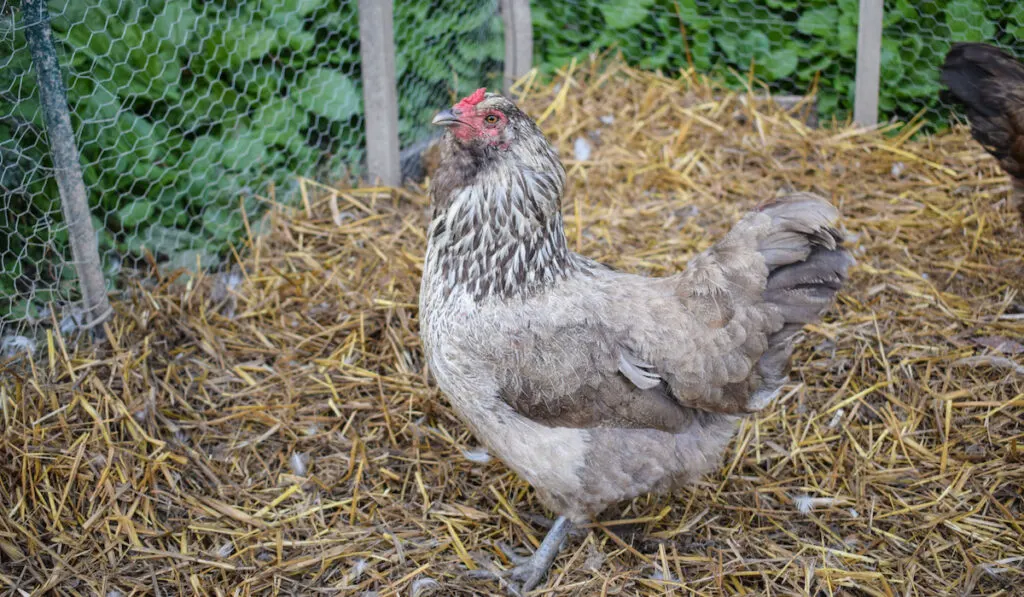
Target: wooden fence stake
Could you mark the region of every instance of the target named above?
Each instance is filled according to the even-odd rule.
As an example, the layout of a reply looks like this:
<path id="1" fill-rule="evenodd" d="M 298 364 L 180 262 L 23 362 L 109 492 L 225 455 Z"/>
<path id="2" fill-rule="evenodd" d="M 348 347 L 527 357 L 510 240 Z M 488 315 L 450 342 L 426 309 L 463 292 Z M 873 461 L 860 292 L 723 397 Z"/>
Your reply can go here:
<path id="1" fill-rule="evenodd" d="M 503 20 L 505 49 L 504 60 L 504 76 L 503 87 L 505 96 L 509 95 L 511 85 L 518 79 L 527 73 L 532 67 L 532 52 L 533 46 L 532 25 L 529 0 L 501 0 L 500 8 Z"/>
<path id="2" fill-rule="evenodd" d="M 399 155 L 398 112 L 394 38 L 393 33 L 393 0 L 359 0 L 358 6 L 359 14 L 360 44 L 368 170 L 371 180 L 378 180 L 385 185 L 394 187 L 401 186 L 401 172 Z"/>
<path id="3" fill-rule="evenodd" d="M 860 0 L 855 88 L 854 121 L 861 126 L 875 126 L 878 122 L 878 115 L 880 76 L 880 65 L 883 19 L 883 0 Z"/>
<path id="4" fill-rule="evenodd" d="M 54 44 L 46 0 L 23 0 L 22 6 L 26 38 L 28 42 L 37 76 L 42 110 L 65 222 L 67 226 L 73 262 L 77 272 L 85 311 L 85 328 L 95 328 L 111 314 L 99 255 L 97 238 L 92 222 L 79 154 L 71 124 L 66 89 L 62 80 Z"/>

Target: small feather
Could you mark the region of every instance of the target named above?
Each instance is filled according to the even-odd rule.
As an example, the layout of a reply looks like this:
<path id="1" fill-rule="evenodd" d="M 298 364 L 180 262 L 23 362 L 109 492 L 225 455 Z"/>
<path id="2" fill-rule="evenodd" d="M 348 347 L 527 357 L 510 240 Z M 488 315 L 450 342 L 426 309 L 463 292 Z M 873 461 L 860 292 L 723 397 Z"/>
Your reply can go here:
<path id="1" fill-rule="evenodd" d="M 643 370 L 652 366 L 642 362 L 629 352 L 622 350 L 619 355 L 619 371 L 633 383 L 637 387 L 644 390 L 651 389 L 659 385 L 662 381 L 660 377 L 653 373 Z"/>
<path id="2" fill-rule="evenodd" d="M 823 506 L 829 506 L 840 500 L 833 498 L 824 498 L 814 497 L 806 495 L 793 497 L 794 506 L 795 504 L 797 511 L 803 514 L 808 514 L 815 508 Z"/>
<path id="3" fill-rule="evenodd" d="M 831 429 L 839 425 L 845 413 L 844 409 L 840 408 L 836 412 L 830 420 L 827 427 Z"/>
<path id="4" fill-rule="evenodd" d="M 217 555 L 222 558 L 226 558 L 230 556 L 234 553 L 234 546 L 232 542 L 228 541 L 220 546 L 217 551 Z"/>
<path id="5" fill-rule="evenodd" d="M 412 582 L 410 588 L 410 597 L 425 597 L 428 595 L 434 594 L 441 586 L 437 581 L 429 577 L 423 577 Z"/>
<path id="6" fill-rule="evenodd" d="M 355 559 L 355 561 L 349 573 L 351 583 L 352 582 L 356 582 L 361 578 L 369 566 L 367 561 L 362 558 Z"/>
<path id="7" fill-rule="evenodd" d="M 574 156 L 577 161 L 589 161 L 592 151 L 590 143 L 582 136 L 576 138 L 574 142 Z"/>
<path id="8" fill-rule="evenodd" d="M 309 461 L 309 455 L 304 453 L 293 453 L 289 459 L 289 465 L 294 475 L 301 477 L 306 475 Z"/>
<path id="9" fill-rule="evenodd" d="M 4 337 L 0 345 L 0 350 L 2 350 L 4 356 L 8 357 L 13 356 L 20 352 L 33 353 L 36 349 L 36 342 L 25 336 L 15 335 Z"/>
<path id="10" fill-rule="evenodd" d="M 468 460 L 475 463 L 481 464 L 489 462 L 491 459 L 487 449 L 483 447 L 479 447 L 479 448 L 463 450 L 464 457 Z"/>

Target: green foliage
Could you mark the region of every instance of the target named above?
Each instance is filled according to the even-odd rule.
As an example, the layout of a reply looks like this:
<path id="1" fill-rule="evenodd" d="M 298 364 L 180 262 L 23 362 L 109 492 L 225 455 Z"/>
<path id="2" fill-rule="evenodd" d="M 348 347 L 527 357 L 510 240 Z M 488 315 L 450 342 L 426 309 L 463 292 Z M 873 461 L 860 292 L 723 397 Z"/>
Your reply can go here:
<path id="1" fill-rule="evenodd" d="M 359 167 L 363 159 L 364 132 L 356 0 L 48 0 L 101 248 L 109 272 L 149 251 L 172 266 L 215 265 L 244 234 L 244 216 L 255 223 L 267 204 L 257 199 L 273 182 L 279 200 L 290 200 L 296 172 L 332 178 Z M 581 54 L 614 46 L 638 68 L 674 71 L 692 64 L 700 71 L 715 73 L 741 89 L 752 64 L 755 75 L 777 93 L 803 93 L 818 78 L 822 116 L 843 118 L 852 110 L 859 2 L 855 0 L 533 0 L 535 60 L 548 71 Z M 75 282 L 64 230 L 29 54 L 18 18 L 0 9 L 0 43 L 14 51 L 0 52 L 0 225 L 0 318 L 39 313 L 42 302 L 74 293 Z M 394 2 L 401 140 L 405 146 L 421 138 L 436 107 L 498 80 L 504 41 L 496 0 L 405 0 Z M 992 41 L 1024 54 L 1024 3 L 1001 0 L 889 0 L 886 4 L 880 107 L 886 116 L 905 118 L 938 104 L 938 69 L 952 40 Z"/>
<path id="2" fill-rule="evenodd" d="M 823 118 L 844 118 L 852 111 L 859 4 L 857 0 L 581 0 L 572 3 L 558 0 L 533 0 L 536 59 L 550 69 L 560 66 L 575 56 L 610 47 L 618 48 L 629 63 L 645 69 L 679 70 L 688 67 L 686 51 L 698 71 L 716 73 L 740 89 L 753 63 L 755 75 L 777 93 L 804 93 L 819 76 L 819 107 Z M 908 118 L 927 107 L 938 126 L 939 69 L 952 41 L 988 41 L 1024 55 L 1024 3 L 1001 0 L 892 0 L 886 3 L 883 39 L 880 109 L 885 117 Z"/>
<path id="3" fill-rule="evenodd" d="M 245 235 L 243 213 L 253 224 L 267 207 L 253 195 L 265 195 L 273 182 L 279 201 L 292 199 L 295 174 L 335 178 L 361 168 L 364 140 L 357 0 L 48 0 L 54 30 L 101 250 L 111 271 L 148 251 L 171 266 L 217 265 Z M 23 300 L 67 296 L 74 292 L 73 268 L 53 268 L 70 260 L 56 185 L 53 180 L 33 69 L 19 16 L 0 15 L 9 37 L 0 43 L 14 52 L 0 52 L 0 184 L 5 200 L 0 212 L 0 319 L 39 312 L 42 303 Z M 402 142 L 407 145 L 423 135 L 431 114 L 453 96 L 499 80 L 503 46 L 497 0 L 460 2 L 457 11 L 438 10 L 433 0 L 394 3 Z"/>

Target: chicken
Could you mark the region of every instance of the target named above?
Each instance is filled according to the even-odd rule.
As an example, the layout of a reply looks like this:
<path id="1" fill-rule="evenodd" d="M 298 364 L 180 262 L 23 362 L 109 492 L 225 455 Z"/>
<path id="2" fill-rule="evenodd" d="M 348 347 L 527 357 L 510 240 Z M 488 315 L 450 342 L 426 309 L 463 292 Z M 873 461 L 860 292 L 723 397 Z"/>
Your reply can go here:
<path id="1" fill-rule="evenodd" d="M 965 109 L 970 123 L 972 136 L 992 155 L 997 159 L 1000 165 L 1011 177 L 1013 186 L 1013 201 L 1024 223 L 1024 64 L 1003 50 L 983 43 L 955 43 L 947 55 L 942 69 L 941 80 L 947 88 L 942 95 L 943 100 L 960 105 Z"/>
<path id="2" fill-rule="evenodd" d="M 834 226 L 838 211 L 823 198 L 798 193 L 766 204 L 745 216 L 718 243 L 692 259 L 684 272 L 660 279 L 620 272 L 569 250 L 560 209 L 566 174 L 556 153 L 536 124 L 507 98 L 480 90 L 434 117 L 433 124 L 445 127 L 440 165 L 430 187 L 432 211 L 420 296 L 420 332 L 431 372 L 453 408 L 478 439 L 535 489 L 541 502 L 559 516 L 538 549 L 508 574 L 526 591 L 539 584 L 573 525 L 591 520 L 611 504 L 651 492 L 667 492 L 717 466 L 741 416 L 765 408 L 785 383 L 795 335 L 832 305 L 852 262 Z"/>

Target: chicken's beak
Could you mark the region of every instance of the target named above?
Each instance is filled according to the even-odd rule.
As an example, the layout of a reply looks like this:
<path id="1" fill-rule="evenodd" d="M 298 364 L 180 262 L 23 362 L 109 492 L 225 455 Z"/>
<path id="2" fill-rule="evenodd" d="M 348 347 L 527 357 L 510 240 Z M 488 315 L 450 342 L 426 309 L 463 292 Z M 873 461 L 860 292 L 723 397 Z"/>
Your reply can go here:
<path id="1" fill-rule="evenodd" d="M 461 123 L 458 117 L 458 113 L 452 109 L 446 109 L 437 114 L 432 121 L 432 125 L 447 126 L 453 126 Z"/>

